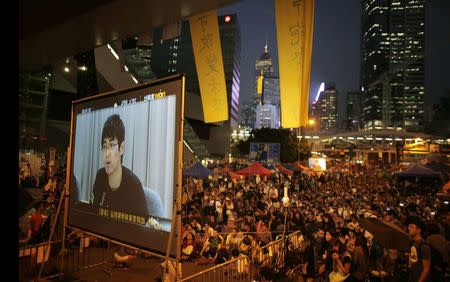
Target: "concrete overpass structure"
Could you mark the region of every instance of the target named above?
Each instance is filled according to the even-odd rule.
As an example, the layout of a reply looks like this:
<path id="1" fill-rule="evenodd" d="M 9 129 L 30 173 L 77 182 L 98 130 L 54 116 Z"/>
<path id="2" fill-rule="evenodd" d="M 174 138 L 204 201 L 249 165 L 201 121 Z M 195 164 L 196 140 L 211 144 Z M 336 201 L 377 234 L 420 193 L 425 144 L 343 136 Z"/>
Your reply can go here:
<path id="1" fill-rule="evenodd" d="M 312 146 L 312 152 L 331 157 L 345 158 L 345 157 L 362 161 L 382 159 L 390 163 L 402 161 L 411 161 L 426 157 L 448 157 L 450 154 L 450 139 L 438 136 L 415 132 L 409 132 L 402 130 L 377 130 L 350 132 L 330 132 L 305 130 L 302 135 L 296 137 L 307 139 Z"/>
<path id="2" fill-rule="evenodd" d="M 450 144 L 450 139 L 447 139 L 441 136 L 437 136 L 416 132 L 409 132 L 402 130 L 377 130 L 363 131 L 341 132 L 313 131 L 305 130 L 302 135 L 296 136 L 299 138 L 305 138 L 314 143 L 319 142 L 329 142 L 338 139 L 350 143 L 355 144 L 367 142 L 372 143 L 393 143 L 393 141 L 400 141 L 406 144 L 415 142 L 415 140 L 425 140 L 429 142 L 434 142 L 440 144 Z"/>

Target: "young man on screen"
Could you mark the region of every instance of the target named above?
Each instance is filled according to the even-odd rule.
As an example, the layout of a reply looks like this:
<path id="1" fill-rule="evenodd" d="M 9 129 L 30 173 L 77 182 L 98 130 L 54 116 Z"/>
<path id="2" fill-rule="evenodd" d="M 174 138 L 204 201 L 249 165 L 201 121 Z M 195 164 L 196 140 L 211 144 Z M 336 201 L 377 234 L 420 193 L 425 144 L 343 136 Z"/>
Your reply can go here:
<path id="1" fill-rule="evenodd" d="M 138 177 L 130 170 L 122 165 L 122 159 L 125 149 L 125 127 L 118 113 L 109 117 L 104 124 L 101 142 L 101 152 L 104 164 L 104 167 L 98 170 L 95 180 L 93 189 L 94 199 L 93 204 L 109 211 L 109 213 L 114 212 L 118 212 L 141 217 L 147 217 L 149 213 L 143 186 Z"/>

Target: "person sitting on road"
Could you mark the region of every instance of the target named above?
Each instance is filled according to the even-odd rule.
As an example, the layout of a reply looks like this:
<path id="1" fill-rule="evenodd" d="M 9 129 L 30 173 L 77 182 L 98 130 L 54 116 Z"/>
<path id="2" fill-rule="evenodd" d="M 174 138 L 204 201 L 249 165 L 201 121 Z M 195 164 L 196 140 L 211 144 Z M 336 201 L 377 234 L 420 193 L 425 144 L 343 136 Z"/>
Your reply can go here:
<path id="1" fill-rule="evenodd" d="M 117 265 L 121 268 L 126 271 L 130 267 L 132 262 L 136 259 L 136 256 L 134 255 L 129 254 L 126 252 L 124 247 L 121 247 L 118 251 L 114 253 L 114 260 Z"/>

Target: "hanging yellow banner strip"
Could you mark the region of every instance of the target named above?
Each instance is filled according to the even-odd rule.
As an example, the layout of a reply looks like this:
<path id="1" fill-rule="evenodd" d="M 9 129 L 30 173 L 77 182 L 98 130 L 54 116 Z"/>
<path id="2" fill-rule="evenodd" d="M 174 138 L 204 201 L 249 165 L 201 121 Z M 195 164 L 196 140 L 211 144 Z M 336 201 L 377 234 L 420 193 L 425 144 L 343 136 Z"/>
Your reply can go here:
<path id="1" fill-rule="evenodd" d="M 258 96 L 261 96 L 262 95 L 263 87 L 263 76 L 262 74 L 258 76 L 257 83 L 257 92 Z"/>
<path id="2" fill-rule="evenodd" d="M 280 81 L 281 119 L 281 125 L 285 128 L 294 128 L 307 125 L 308 121 L 309 88 L 310 72 L 312 49 L 312 41 L 314 14 L 314 0 L 275 0 L 275 9 L 279 63 Z"/>
<path id="3" fill-rule="evenodd" d="M 222 55 L 219 32 L 217 15 L 216 11 L 209 12 L 194 16 L 189 18 L 190 29 L 191 33 L 193 49 L 200 89 L 204 115 L 204 122 L 209 123 L 228 120 L 228 106 Z"/>
<path id="4" fill-rule="evenodd" d="M 309 123 L 309 103 L 310 83 L 311 65 L 312 57 L 313 37 L 314 15 L 314 0 L 305 0 L 304 3 L 305 28 L 304 53 L 303 59 L 304 63 L 302 74 L 302 84 L 301 101 L 301 105 L 305 105 L 304 107 L 302 106 L 300 113 L 300 126 L 307 126 Z"/>

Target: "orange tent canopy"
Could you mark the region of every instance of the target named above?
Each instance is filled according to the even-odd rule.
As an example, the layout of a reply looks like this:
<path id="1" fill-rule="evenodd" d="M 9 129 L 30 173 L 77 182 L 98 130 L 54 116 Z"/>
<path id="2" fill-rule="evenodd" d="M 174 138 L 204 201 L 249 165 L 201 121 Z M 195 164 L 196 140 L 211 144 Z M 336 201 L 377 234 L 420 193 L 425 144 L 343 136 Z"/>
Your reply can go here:
<path id="1" fill-rule="evenodd" d="M 268 176 L 272 175 L 272 171 L 262 166 L 259 162 L 255 162 L 254 164 L 238 171 L 233 172 L 240 175 L 250 176 L 251 175 L 255 175 Z"/>
<path id="2" fill-rule="evenodd" d="M 297 161 L 295 163 L 294 161 L 294 166 L 295 166 L 299 169 L 304 171 L 308 171 L 311 169 L 301 164 Z"/>
<path id="3" fill-rule="evenodd" d="M 246 178 L 242 175 L 237 174 L 233 172 L 230 170 L 229 169 L 228 173 L 232 179 L 237 179 L 242 180 L 240 179 L 244 179 Z"/>
<path id="4" fill-rule="evenodd" d="M 286 174 L 289 175 L 293 175 L 294 173 L 293 171 L 288 169 L 281 165 L 277 165 L 276 168 L 281 171 L 281 172 Z"/>

